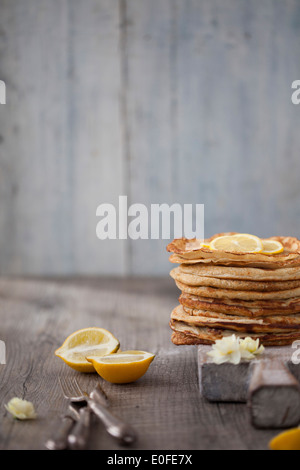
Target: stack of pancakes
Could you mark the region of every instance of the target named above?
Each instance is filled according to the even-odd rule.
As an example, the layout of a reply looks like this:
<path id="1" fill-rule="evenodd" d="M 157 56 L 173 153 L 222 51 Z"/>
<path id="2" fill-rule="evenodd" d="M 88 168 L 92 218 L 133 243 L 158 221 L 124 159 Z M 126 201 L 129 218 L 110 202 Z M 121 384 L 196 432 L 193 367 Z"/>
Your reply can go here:
<path id="1" fill-rule="evenodd" d="M 179 300 L 180 304 L 172 311 L 170 325 L 173 331 L 172 340 L 174 344 L 211 344 L 225 336 L 235 334 L 242 338 L 249 336 L 260 341 L 264 346 L 275 346 L 291 344 L 295 340 L 300 339 L 300 240 L 290 237 L 273 237 L 269 240 L 277 240 L 285 247 L 282 253 L 271 255 L 256 253 L 232 253 L 203 247 L 198 239 L 176 239 L 168 245 L 167 250 L 173 253 L 169 258 L 172 263 L 180 264 L 170 273 L 181 293 Z M 224 235 L 233 235 L 234 233 L 216 234 L 204 242 L 207 246 L 214 238 Z"/>

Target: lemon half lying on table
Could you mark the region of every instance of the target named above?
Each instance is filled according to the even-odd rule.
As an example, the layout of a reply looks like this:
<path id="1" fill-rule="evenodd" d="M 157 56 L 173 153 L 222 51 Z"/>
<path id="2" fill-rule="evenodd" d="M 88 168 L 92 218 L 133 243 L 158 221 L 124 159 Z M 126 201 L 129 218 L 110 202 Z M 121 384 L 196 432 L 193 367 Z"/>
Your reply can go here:
<path id="1" fill-rule="evenodd" d="M 274 437 L 270 442 L 269 446 L 271 450 L 300 450 L 300 428 L 293 428 L 291 429 L 283 432 Z"/>
<path id="2" fill-rule="evenodd" d="M 112 383 L 130 383 L 136 381 L 145 374 L 148 369 L 150 364 L 156 355 L 143 351 L 133 350 L 129 350 L 113 354 L 106 356 L 100 357 L 93 355 L 87 356 L 87 360 L 91 362 L 99 375 L 104 379 Z"/>
<path id="3" fill-rule="evenodd" d="M 70 367 L 80 372 L 95 372 L 95 370 L 92 363 L 87 361 L 86 357 L 91 356 L 98 358 L 107 354 L 115 353 L 119 349 L 120 343 L 110 332 L 105 329 L 96 327 L 90 327 L 76 331 L 66 338 L 66 339 L 60 348 L 55 351 L 55 355 L 59 357 Z"/>

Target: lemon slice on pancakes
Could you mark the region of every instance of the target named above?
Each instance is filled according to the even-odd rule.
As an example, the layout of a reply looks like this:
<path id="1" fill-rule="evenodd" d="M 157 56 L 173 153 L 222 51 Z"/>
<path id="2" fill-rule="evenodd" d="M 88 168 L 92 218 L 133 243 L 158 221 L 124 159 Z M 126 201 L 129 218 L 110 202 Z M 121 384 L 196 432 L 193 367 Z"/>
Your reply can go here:
<path id="1" fill-rule="evenodd" d="M 262 240 L 263 245 L 263 249 L 262 254 L 263 254 L 269 255 L 278 254 L 284 251 L 284 247 L 283 246 L 279 241 L 273 240 Z"/>
<path id="2" fill-rule="evenodd" d="M 215 238 L 210 244 L 210 249 L 224 251 L 234 253 L 261 253 L 263 250 L 263 244 L 260 238 L 256 236 L 248 234 L 236 234 L 234 235 L 226 235 Z"/>
<path id="3" fill-rule="evenodd" d="M 144 351 L 134 350 L 129 350 L 118 353 L 111 354 L 103 357 L 93 356 L 88 356 L 86 360 L 90 361 L 97 372 L 102 378 L 112 383 L 130 383 L 136 381 L 145 374 L 154 358 L 155 355 Z"/>
<path id="4" fill-rule="evenodd" d="M 206 242 L 202 242 L 201 244 L 201 248 L 208 248 L 209 249 L 210 248 L 210 244 Z"/>
<path id="5" fill-rule="evenodd" d="M 61 358 L 67 365 L 76 370 L 82 372 L 95 372 L 94 365 L 85 358 L 88 356 L 98 357 L 108 354 L 114 353 L 118 350 L 120 345 L 118 340 L 107 330 L 99 327 L 91 327 L 79 330 L 78 330 L 68 336 L 60 348 L 55 351 L 55 355 Z"/>

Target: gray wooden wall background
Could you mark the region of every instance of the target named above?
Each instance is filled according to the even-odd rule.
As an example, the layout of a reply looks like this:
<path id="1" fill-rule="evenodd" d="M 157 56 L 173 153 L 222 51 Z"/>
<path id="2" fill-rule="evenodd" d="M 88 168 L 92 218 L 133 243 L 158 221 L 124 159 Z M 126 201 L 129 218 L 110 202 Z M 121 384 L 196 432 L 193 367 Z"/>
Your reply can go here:
<path id="1" fill-rule="evenodd" d="M 300 77 L 300 0 L 0 0 L 0 77 L 7 85 L 7 105 L 0 105 L 0 274 L 160 274 L 168 272 L 169 266 L 165 249 L 166 241 L 99 241 L 96 237 L 96 207 L 103 202 L 117 203 L 119 195 L 128 195 L 129 203 L 205 203 L 205 235 L 228 230 L 248 232 L 264 236 L 283 234 L 299 236 L 300 194 L 299 173 L 300 107 L 291 103 L 291 83 Z"/>

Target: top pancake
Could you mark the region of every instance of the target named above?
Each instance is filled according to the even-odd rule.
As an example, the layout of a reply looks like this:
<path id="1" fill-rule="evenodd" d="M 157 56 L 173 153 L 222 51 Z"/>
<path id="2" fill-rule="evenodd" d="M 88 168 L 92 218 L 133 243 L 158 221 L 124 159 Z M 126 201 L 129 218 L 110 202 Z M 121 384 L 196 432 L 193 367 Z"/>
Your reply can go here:
<path id="1" fill-rule="evenodd" d="M 268 239 L 278 241 L 284 246 L 284 252 L 273 255 L 267 255 L 259 253 L 254 253 L 232 252 L 217 250 L 211 250 L 205 247 L 201 247 L 201 242 L 197 239 L 190 239 L 182 238 L 173 240 L 167 247 L 167 251 L 174 253 L 170 258 L 170 262 L 190 264 L 199 263 L 208 263 L 227 266 L 241 266 L 256 267 L 274 269 L 296 266 L 300 266 L 300 242 L 297 238 L 291 237 L 279 237 L 271 237 Z M 237 232 L 230 232 L 217 234 L 203 241 L 208 244 L 214 239 L 221 236 L 233 235 Z"/>

